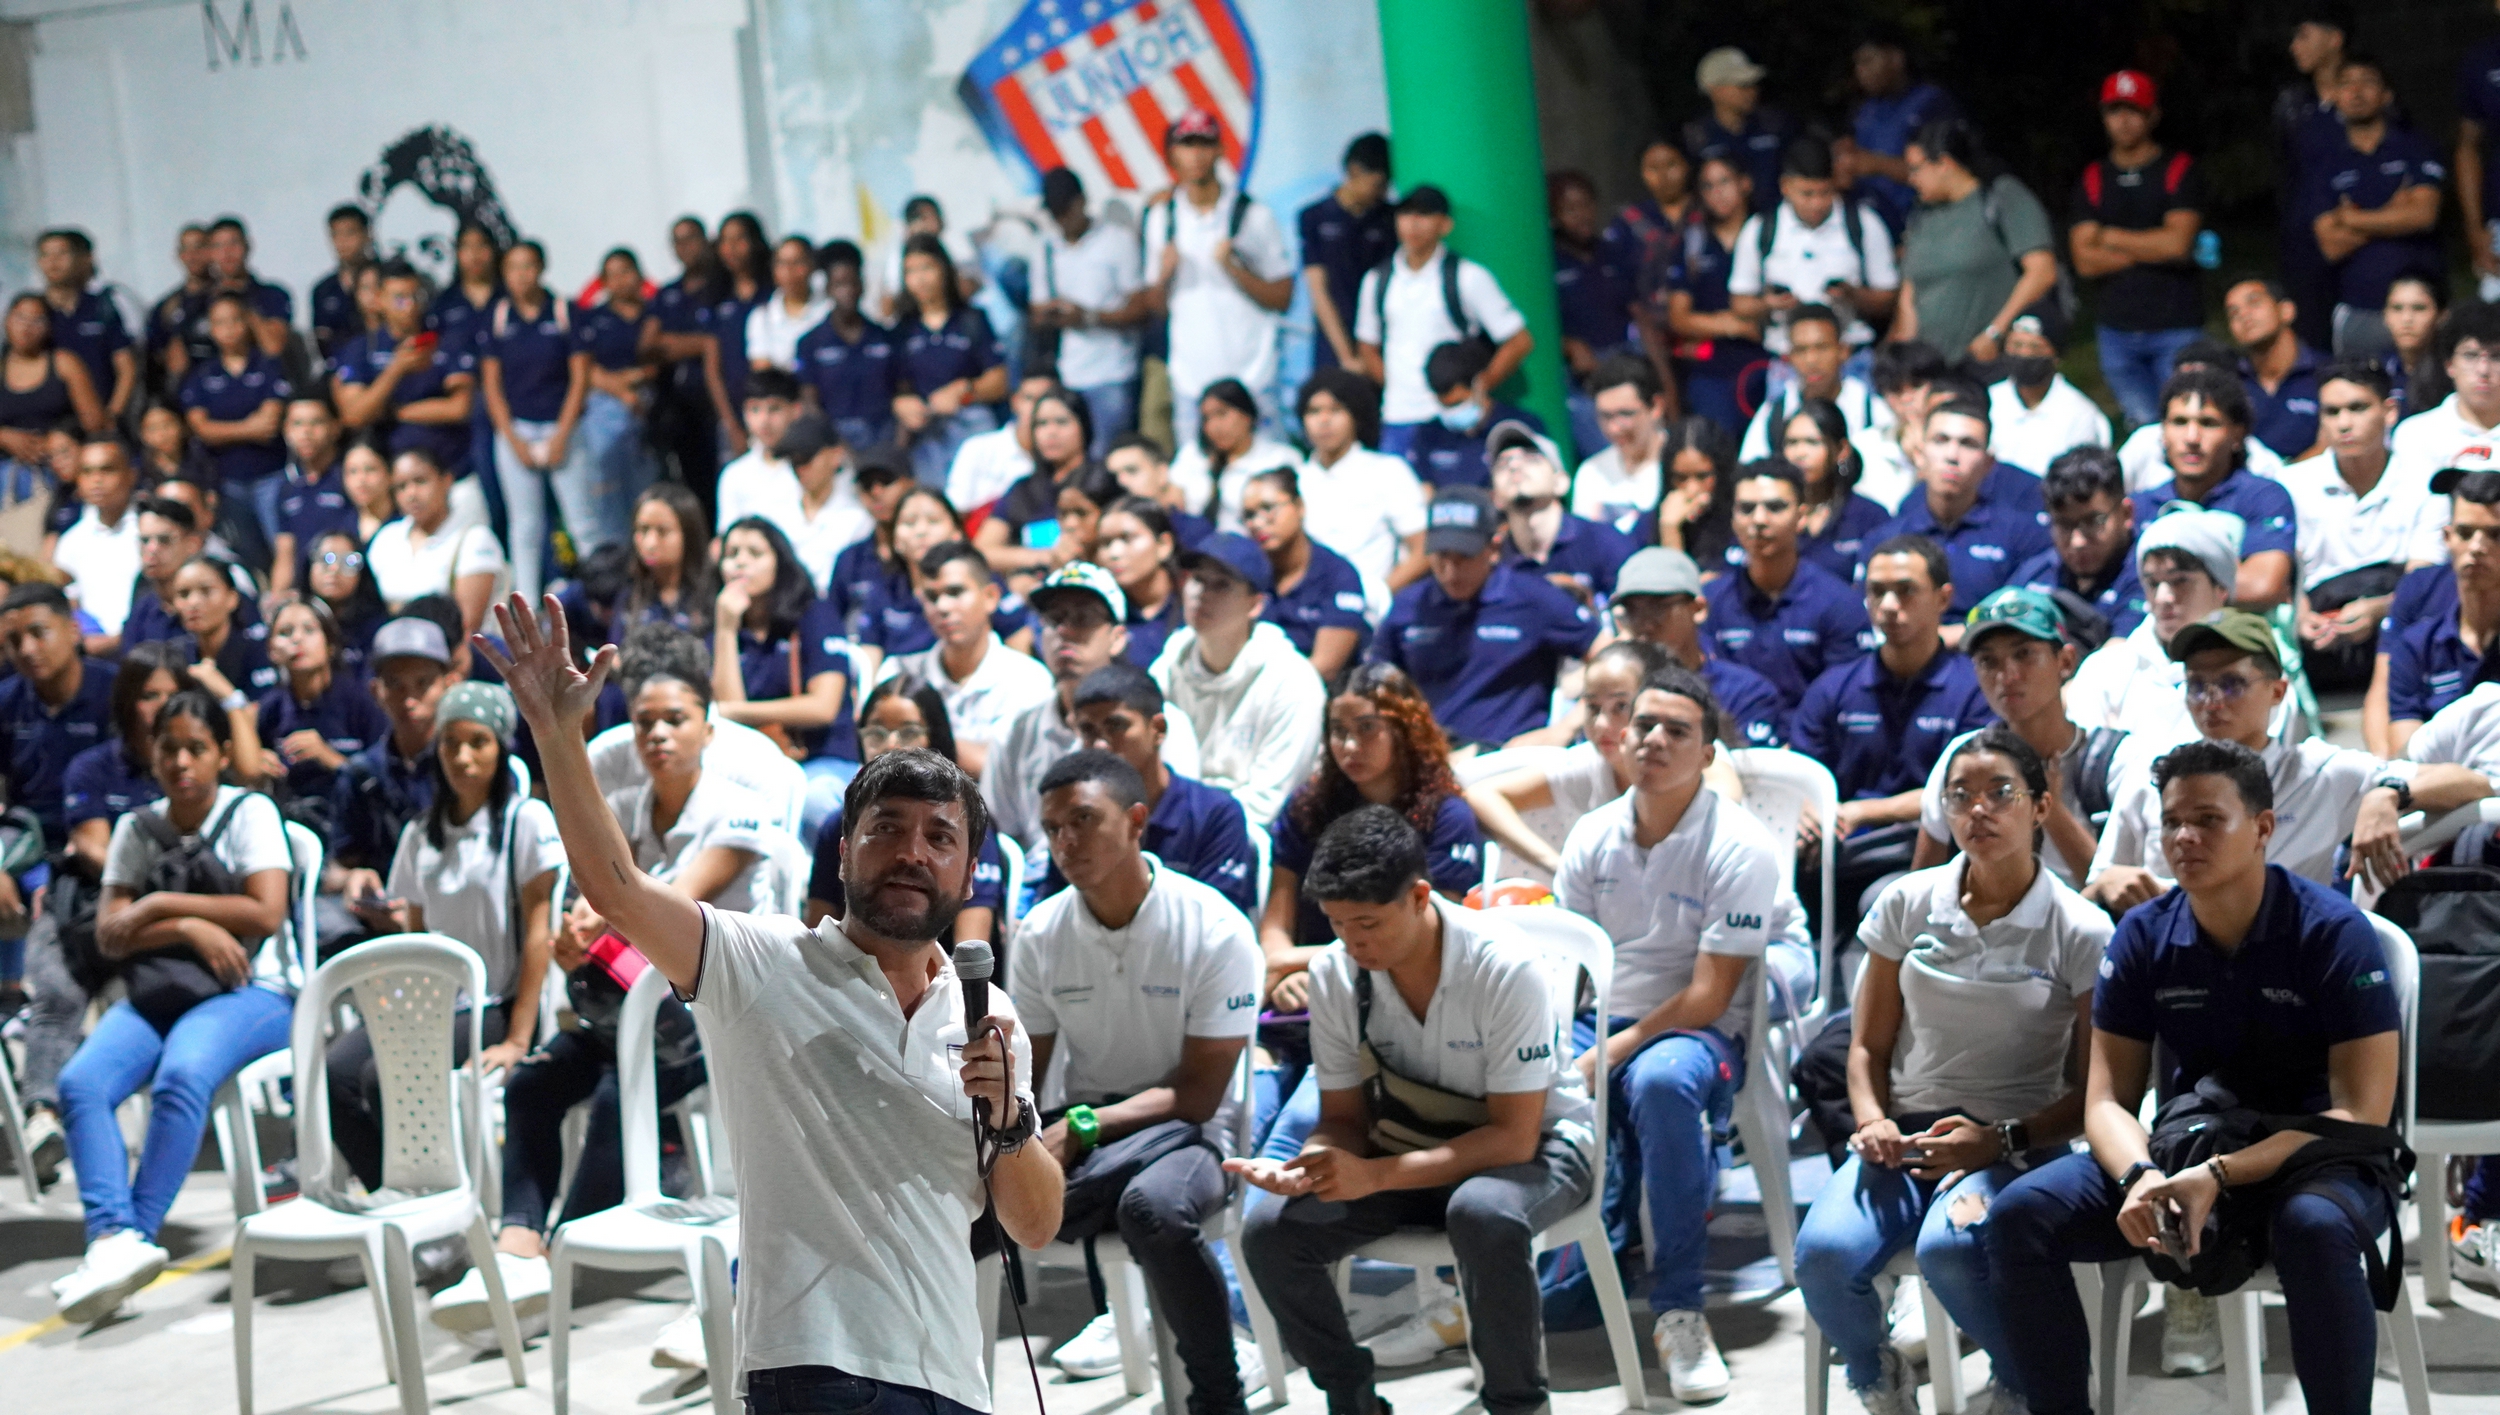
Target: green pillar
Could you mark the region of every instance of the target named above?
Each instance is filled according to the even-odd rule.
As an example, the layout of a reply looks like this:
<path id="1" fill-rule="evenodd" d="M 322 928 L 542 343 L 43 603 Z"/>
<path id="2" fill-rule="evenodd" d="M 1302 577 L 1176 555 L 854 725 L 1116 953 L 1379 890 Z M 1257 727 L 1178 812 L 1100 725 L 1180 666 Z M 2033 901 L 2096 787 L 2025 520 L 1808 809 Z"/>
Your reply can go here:
<path id="1" fill-rule="evenodd" d="M 1427 182 L 1440 186 L 1450 197 L 1456 226 L 1450 244 L 1491 271 L 1527 320 L 1536 346 L 1503 395 L 1539 415 L 1568 454 L 1571 444 L 1527 17 L 1524 0 L 1378 0 L 1396 179 L 1402 191 Z"/>

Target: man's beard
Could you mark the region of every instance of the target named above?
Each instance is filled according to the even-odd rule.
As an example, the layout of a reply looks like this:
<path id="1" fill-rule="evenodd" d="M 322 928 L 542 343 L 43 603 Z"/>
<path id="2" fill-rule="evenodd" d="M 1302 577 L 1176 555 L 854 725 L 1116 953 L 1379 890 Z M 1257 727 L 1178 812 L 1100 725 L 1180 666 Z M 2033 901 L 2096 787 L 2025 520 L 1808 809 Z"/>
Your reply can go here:
<path id="1" fill-rule="evenodd" d="M 964 905 L 962 899 L 948 896 L 925 871 L 898 868 L 870 881 L 854 881 L 845 869 L 844 887 L 849 912 L 867 929 L 883 938 L 902 944 L 937 941 L 951 926 Z M 886 906 L 879 901 L 884 887 L 898 882 L 925 888 L 930 903 L 922 910 Z"/>

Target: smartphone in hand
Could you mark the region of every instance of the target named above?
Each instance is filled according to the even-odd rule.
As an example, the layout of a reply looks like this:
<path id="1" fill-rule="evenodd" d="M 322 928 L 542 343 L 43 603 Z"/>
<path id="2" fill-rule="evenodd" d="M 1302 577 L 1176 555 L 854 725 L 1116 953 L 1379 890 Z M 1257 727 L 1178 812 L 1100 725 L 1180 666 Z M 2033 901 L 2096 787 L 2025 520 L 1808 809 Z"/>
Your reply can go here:
<path id="1" fill-rule="evenodd" d="M 2184 1266 L 2190 1260 L 2177 1206 L 2166 1202 L 2156 1204 L 2157 1228 L 2157 1240 L 2165 1253 L 2175 1262 Z"/>

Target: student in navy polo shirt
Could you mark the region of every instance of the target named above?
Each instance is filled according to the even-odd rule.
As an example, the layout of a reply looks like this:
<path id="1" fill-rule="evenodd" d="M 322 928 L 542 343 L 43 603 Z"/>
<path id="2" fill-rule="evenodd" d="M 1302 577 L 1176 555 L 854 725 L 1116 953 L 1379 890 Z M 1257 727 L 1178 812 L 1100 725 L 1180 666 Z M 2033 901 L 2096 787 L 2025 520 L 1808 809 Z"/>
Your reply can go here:
<path id="1" fill-rule="evenodd" d="M 1777 207 L 1781 159 L 1790 139 L 1798 133 L 1795 121 L 1782 110 L 1760 105 L 1760 85 L 1767 72 L 1741 49 L 1729 46 L 1710 50 L 1696 68 L 1696 85 L 1709 102 L 1706 111 L 1684 124 L 1684 147 L 1696 165 L 1717 158 L 1729 159 L 1750 177 L 1754 208 L 1767 213 Z"/>
<path id="2" fill-rule="evenodd" d="M 1883 504 L 1856 491 L 1864 468 L 1841 407 L 1826 398 L 1804 397 L 1777 426 L 1774 454 L 1800 470 L 1806 497 L 1800 535 L 1801 554 L 1842 579 L 1852 579 L 1870 534 L 1892 515 Z"/>
<path id="3" fill-rule="evenodd" d="M 748 313 L 770 292 L 769 249 L 757 220 L 748 213 L 734 213 L 722 219 L 717 247 L 696 217 L 681 217 L 671 225 L 671 248 L 682 269 L 679 277 L 659 289 L 651 304 L 657 320 L 645 350 L 661 363 L 657 398 L 671 406 L 669 448 L 687 481 L 707 497 L 725 445 L 730 456 L 741 454 L 747 444 L 737 414 L 745 371 L 744 329 Z"/>
<path id="4" fill-rule="evenodd" d="M 2052 546 L 2017 567 L 2008 583 L 2066 592 L 2092 605 L 2107 623 L 2103 638 L 2123 637 L 2141 623 L 2146 613 L 2146 599 L 2137 573 L 2135 507 L 2125 493 L 2123 469 L 2116 455 L 2106 448 L 2086 444 L 2065 452 L 2050 463 L 2042 485 L 2051 520 Z"/>
<path id="5" fill-rule="evenodd" d="M 1785 716 L 1802 700 L 1809 685 L 1825 671 L 1863 655 L 1870 637 L 1863 597 L 1845 581 L 1800 557 L 1805 492 L 1802 474 L 1783 460 L 1771 459 L 1739 469 L 1733 486 L 1734 526 L 1745 559 L 1737 571 L 1705 582 L 1708 621 L 1704 630 L 1713 656 L 1744 665 L 1768 680 L 1781 694 Z"/>
<path id="6" fill-rule="evenodd" d="M 963 298 L 952 259 L 937 235 L 923 235 L 906 240 L 903 261 L 905 289 L 897 304 L 895 393 L 891 404 L 893 417 L 912 446 L 915 475 L 925 486 L 942 487 L 956 450 L 967 439 L 998 427 L 995 405 L 1008 395 L 1007 374 L 1000 345 L 986 315 Z"/>
<path id="7" fill-rule="evenodd" d="M 1852 75 L 1862 97 L 1851 114 L 1850 135 L 1835 142 L 1835 167 L 1852 197 L 1877 209 L 1897 238 L 1918 202 L 1909 184 L 1904 152 L 1913 135 L 1930 122 L 1962 116 L 1954 97 L 1933 83 L 1918 81 L 1912 73 L 1903 37 L 1895 28 L 1884 26 L 1869 30 L 1852 53 Z"/>
<path id="8" fill-rule="evenodd" d="M 273 594 L 298 586 L 313 546 L 325 535 L 343 531 L 360 541 L 358 511 L 346 492 L 341 452 L 341 425 L 325 393 L 317 389 L 298 390 L 286 405 L 281 428 L 289 458 L 276 485 L 276 529 L 270 585 Z"/>
<path id="9" fill-rule="evenodd" d="M 344 634 L 326 605 L 316 598 L 289 593 L 272 611 L 268 646 L 273 665 L 285 678 L 258 697 L 258 737 L 274 751 L 295 819 L 326 825 L 337 776 L 349 757 L 382 741 L 390 722 L 361 678 L 343 669 Z"/>
<path id="10" fill-rule="evenodd" d="M 713 702 L 719 717 L 761 730 L 804 766 L 811 786 L 801 830 L 810 832 L 835 809 L 861 758 L 850 710 L 850 670 L 839 613 L 816 594 L 787 537 L 766 517 L 750 516 L 733 523 L 723 535 L 711 638 Z"/>
<path id="11" fill-rule="evenodd" d="M 94 286 L 93 244 L 87 233 L 76 228 L 59 228 L 40 235 L 36 244 L 37 266 L 44 279 L 54 347 L 75 354 L 87 370 L 93 388 L 109 419 L 119 422 L 138 386 L 138 363 L 131 336 L 113 299 Z"/>
<path id="12" fill-rule="evenodd" d="M 43 827 L 46 850 L 59 850 L 68 839 L 62 817 L 62 772 L 73 755 L 103 740 L 110 714 L 114 672 L 111 663 L 85 656 L 73 608 L 59 587 L 39 581 L 14 586 L 0 602 L 0 627 L 15 674 L 0 680 L 0 728 L 8 733 L 7 787 L 10 805 L 31 810 Z M 0 885 L 0 918 L 24 912 L 24 898 L 12 886 Z M 13 943 L 0 958 L 0 978 L 14 979 L 18 974 Z"/>
<path id="13" fill-rule="evenodd" d="M 859 714 L 859 734 L 865 761 L 895 750 L 927 749 L 953 763 L 956 755 L 955 741 L 943 698 L 936 689 L 914 675 L 904 674 L 881 681 L 867 693 Z M 1006 910 L 1004 868 L 996 831 L 984 832 L 972 873 L 972 892 L 939 941 L 950 947 L 959 939 L 996 940 L 1001 964 L 1007 957 L 999 925 Z M 846 895 L 841 878 L 843 818 L 837 802 L 837 810 L 825 820 L 817 836 L 802 918 L 811 925 L 844 912 Z"/>
<path id="14" fill-rule="evenodd" d="M 179 397 L 191 433 L 212 452 L 225 497 L 253 506 L 260 500 L 260 486 L 284 467 L 287 454 L 281 437 L 284 409 L 294 390 L 278 360 L 260 352 L 252 340 L 249 303 L 240 293 L 220 292 L 209 301 L 208 322 L 216 356 L 192 368 Z"/>
<path id="15" fill-rule="evenodd" d="M 1454 743 L 1496 747 L 1547 722 L 1555 684 L 1565 660 L 1584 657 L 1603 633 L 1592 611 L 1526 568 L 1503 564 L 1498 514 L 1484 489 L 1461 486 L 1440 492 L 1429 506 L 1425 547 L 1432 575 L 1398 593 L 1373 649 L 1374 659 L 1402 668 L 1413 678 Z"/>
<path id="16" fill-rule="evenodd" d="M 2384 689 L 2388 733 L 2383 756 L 2402 756 L 2411 737 L 2429 718 L 2482 683 L 2500 677 L 2500 598 L 2500 460 L 2470 451 L 2458 459 L 2466 465 L 2441 469 L 2430 479 L 2432 494 L 2448 498 L 2443 537 L 2448 553 L 2447 565 L 2415 571 L 2400 588 L 2379 639 L 2378 674 Z M 2435 591 L 2427 588 L 2433 580 L 2445 580 Z M 2427 601 L 2414 608 L 2407 600 Z"/>
<path id="17" fill-rule="evenodd" d="M 1244 490 L 1242 503 L 1245 531 L 1267 555 L 1276 581 L 1261 618 L 1278 626 L 1324 680 L 1365 654 L 1372 638 L 1367 587 L 1353 563 L 1307 535 L 1298 473 L 1287 467 L 1256 474 Z"/>
<path id="18" fill-rule="evenodd" d="M 198 670 L 210 666 L 237 690 L 255 697 L 280 683 L 281 671 L 267 660 L 268 629 L 238 590 L 227 564 L 203 554 L 192 558 L 176 570 L 171 582 L 171 609 L 180 630 L 174 641 L 185 644 L 194 655 L 194 675 L 207 684 L 207 676 Z"/>
<path id="19" fill-rule="evenodd" d="M 603 257 L 601 271 L 604 300 L 581 312 L 575 323 L 575 340 L 591 357 L 589 387 L 579 428 L 593 458 L 600 511 L 596 528 L 583 538 L 594 546 L 622 542 L 629 537 L 634 499 L 658 474 L 658 464 L 644 437 L 649 392 L 659 378 L 659 365 L 645 357 L 644 349 L 658 338 L 658 320 L 646 297 L 644 277 L 637 257 L 630 249 L 616 248 Z"/>
<path id="20" fill-rule="evenodd" d="M 262 352 L 277 358 L 285 353 L 293 311 L 292 297 L 282 288 L 259 278 L 250 268 L 251 243 L 244 222 L 230 215 L 219 218 L 208 227 L 207 256 L 215 281 L 214 291 L 236 291 L 249 299 L 254 334 Z M 189 332 L 188 342 L 194 363 L 207 356 L 206 330 L 195 323 Z"/>
<path id="21" fill-rule="evenodd" d="M 451 348 L 467 348 L 475 357 L 484 358 L 485 321 L 494 304 L 504 296 L 500 268 L 502 252 L 494 235 L 474 220 L 462 220 L 455 234 L 452 278 L 434 296 L 426 314 L 425 327 L 437 333 Z"/>
<path id="22" fill-rule="evenodd" d="M 351 340 L 335 360 L 331 393 L 347 428 L 389 427 L 393 454 L 421 445 L 434 453 L 438 464 L 457 477 L 466 472 L 470 448 L 469 422 L 475 379 L 475 352 L 423 329 L 423 277 L 404 261 L 393 260 L 381 268 L 384 326 Z"/>
<path id="23" fill-rule="evenodd" d="M 2239 516 L 2246 525 L 2233 603 L 2260 611 L 2288 600 L 2293 587 L 2297 548 L 2297 514 L 2289 491 L 2281 483 L 2246 470 L 2244 444 L 2250 428 L 2250 405 L 2239 380 L 2211 368 L 2190 368 L 2174 375 L 2163 390 L 2163 445 L 2172 480 L 2133 496 L 2136 524 L 2149 524 L 2170 501 L 2183 500 Z"/>
<path id="24" fill-rule="evenodd" d="M 1234 796 L 1171 770 L 1161 756 L 1168 728 L 1163 691 L 1147 670 L 1127 662 L 1115 662 L 1088 675 L 1075 686 L 1071 719 L 1082 749 L 1110 752 L 1137 770 L 1144 783 L 1148 809 L 1143 848 L 1182 874 L 1214 889 L 1256 922 L 1258 854 L 1251 841 L 1243 809 Z M 1044 875 L 1037 897 L 1045 897 L 1067 886 L 1054 860 Z"/>
<path id="25" fill-rule="evenodd" d="M 1432 488 L 1489 485 L 1489 470 L 1485 441 L 1491 431 L 1505 422 L 1518 422 L 1540 435 L 1546 430 L 1540 418 L 1529 411 L 1494 399 L 1483 377 L 1494 356 L 1482 343 L 1454 342 L 1436 346 L 1425 360 L 1425 380 L 1441 406 L 1437 419 L 1413 426 L 1406 456 L 1419 481 Z"/>
<path id="26" fill-rule="evenodd" d="M 2342 118 L 2340 140 L 2326 147 L 2310 175 L 2310 208 L 2320 212 L 2311 223 L 2322 255 L 2332 264 L 2336 291 L 2333 350 L 2340 357 L 2380 357 L 2392 347 L 2381 312 L 2393 277 L 2408 269 L 2439 270 L 2445 262 L 2437 230 L 2446 167 L 2430 140 L 2393 119 L 2394 99 L 2381 60 L 2348 51 L 2339 70 L 2336 104 Z"/>
<path id="27" fill-rule="evenodd" d="M 2246 278 L 2227 290 L 2223 304 L 2231 337 L 2243 352 L 2237 370 L 2252 409 L 2247 423 L 2253 435 L 2288 463 L 2303 460 L 2318 450 L 2318 372 L 2325 360 L 2295 333 L 2296 307 L 2280 282 Z"/>
<path id="28" fill-rule="evenodd" d="M 1791 706 L 1769 679 L 1738 661 L 1709 655 L 1705 646 L 1703 585 L 1697 565 L 1681 552 L 1651 546 L 1634 553 L 1620 568 L 1609 606 L 1615 628 L 1622 638 L 1663 647 L 1685 666 L 1701 673 L 1719 703 L 1731 746 L 1758 747 L 1783 745 Z"/>
<path id="29" fill-rule="evenodd" d="M 1853 920 L 1861 911 L 1861 893 L 1883 876 L 1910 867 L 1923 786 L 1949 741 L 1994 720 L 1969 659 L 1946 644 L 1939 627 L 1955 592 L 1948 552 L 1924 535 L 1896 535 L 1879 543 L 1867 559 L 1864 587 L 1867 610 L 1882 643 L 1873 654 L 1828 671 L 1813 684 L 1789 722 L 1790 748 L 1833 767 L 1841 801 L 1833 831 L 1839 843 L 1837 904 Z M 1819 846 L 1819 832 L 1804 829 L 1797 838 L 1801 859 L 1810 863 Z"/>
<path id="30" fill-rule="evenodd" d="M 1619 353 L 1638 354 L 1636 315 L 1641 252 L 1603 241 L 1604 215 L 1594 183 L 1584 172 L 1564 171 L 1549 175 L 1547 191 L 1554 244 L 1555 286 L 1563 337 L 1564 362 L 1572 383 L 1568 397 L 1575 445 L 1593 449 L 1605 442 L 1589 384 L 1603 359 Z"/>
<path id="31" fill-rule="evenodd" d="M 1487 439 L 1495 499 L 1503 511 L 1505 548 L 1510 565 L 1543 573 L 1550 582 L 1590 604 L 1601 604 L 1614 590 L 1617 571 L 1637 547 L 1635 542 L 1609 525 L 1571 515 L 1564 507 L 1570 479 L 1551 443 L 1522 423 L 1507 421 L 1497 425 Z"/>
<path id="32" fill-rule="evenodd" d="M 825 294 L 832 308 L 823 321 L 800 337 L 794 353 L 796 375 L 814 392 L 818 407 L 851 446 L 864 448 L 886 441 L 892 429 L 895 371 L 892 332 L 863 313 L 864 257 L 858 246 L 847 240 L 836 240 L 824 246 L 821 256 Z"/>
<path id="33" fill-rule="evenodd" d="M 369 218 L 361 206 L 350 203 L 334 207 L 325 218 L 328 236 L 337 267 L 314 284 L 310 297 L 312 332 L 316 350 L 324 361 L 334 357 L 348 340 L 364 332 L 364 322 L 354 294 L 358 273 L 373 260 Z"/>
<path id="34" fill-rule="evenodd" d="M 1721 153 L 1695 162 L 1699 210 L 1684 222 L 1668 273 L 1667 324 L 1673 336 L 1675 378 L 1687 412 L 1706 416 L 1730 432 L 1747 424 L 1749 414 L 1740 390 L 1768 361 L 1761 321 L 1738 314 L 1731 307 L 1730 281 L 1734 247 L 1752 213 L 1753 182 L 1733 157 Z"/>
<path id="35" fill-rule="evenodd" d="M 1343 180 L 1326 196 L 1303 209 L 1298 216 L 1303 281 L 1318 336 L 1313 342 L 1314 368 L 1336 365 L 1360 369 L 1362 360 L 1353 333 L 1357 296 L 1363 275 L 1387 260 L 1397 247 L 1394 217 L 1386 197 L 1392 174 L 1388 138 L 1374 131 L 1353 138 L 1342 156 Z"/>
<path id="36" fill-rule="evenodd" d="M 1935 542 L 1947 558 L 1953 598 L 1948 610 L 1956 621 L 1989 594 L 2014 580 L 2014 570 L 2050 546 L 2050 538 L 2037 507 L 2038 478 L 1996 462 L 1989 450 L 1990 412 L 1985 401 L 1956 393 L 1928 413 L 1925 431 L 1925 489 L 1906 499 L 1896 517 L 1866 534 L 1868 545 L 1879 545 L 1900 536 L 1919 536 Z M 2002 473 L 2019 477 L 2018 494 L 1991 495 L 1992 484 Z M 1957 621 L 1946 632 L 1947 644 L 1958 642 L 1961 625 Z"/>
<path id="37" fill-rule="evenodd" d="M 552 491 L 577 557 L 597 548 L 600 526 L 597 472 L 588 439 L 576 437 L 589 392 L 591 357 L 574 339 L 572 314 L 566 303 L 543 285 L 545 254 L 539 242 L 524 239 L 502 257 L 503 294 L 479 317 L 476 341 L 486 413 L 495 431 L 493 456 L 507 505 L 514 589 L 534 602 L 543 587 L 542 559 L 548 537 L 547 500 Z"/>
<path id="38" fill-rule="evenodd" d="M 2323 1117 L 2375 1126 L 2389 1123 L 2399 1073 L 2399 1003 L 2373 926 L 2349 900 L 2266 861 L 2275 789 L 2258 754 L 2234 742 L 2199 742 L 2176 748 L 2155 764 L 2165 832 L 2180 888 L 2124 916 L 2111 940 L 2094 1000 L 2084 1128 L 2091 1150 L 2059 1158 L 2018 1178 L 1999 1193 L 1989 1217 L 1989 1261 L 1996 1298 L 2025 1317 L 2003 1333 L 2020 1390 L 2040 1415 L 2079 1415 L 2088 1410 L 2089 1337 L 2068 1264 L 2117 1260 L 2158 1248 L 2158 1214 L 2171 1209 L 2193 1244 L 2221 1193 L 2271 1179 L 2311 1137 L 2294 1127 L 2172 1175 L 2153 1163 L 2139 1109 L 2148 1082 L 2169 1098 L 2214 1081 L 2261 1115 Z M 2370 1405 L 2377 1325 L 2361 1255 L 2390 1220 L 2389 1197 L 2351 1171 L 2329 1167 L 2254 1200 L 2267 1212 L 2272 1261 L 2286 1297 L 2294 1368 L 2310 1410 L 2359 1411 Z M 2153 1076 L 2157 1043 L 2168 1069 Z"/>
<path id="39" fill-rule="evenodd" d="M 370 691 L 389 719 L 389 733 L 379 742 L 350 758 L 339 773 L 333 790 L 331 848 L 325 868 L 323 892 L 360 898 L 383 893 L 382 874 L 390 868 L 404 826 L 426 810 L 432 799 L 434 773 L 428 759 L 432 749 L 435 710 L 448 687 L 459 680 L 442 626 L 423 618 L 409 616 L 386 621 L 374 638 Z"/>

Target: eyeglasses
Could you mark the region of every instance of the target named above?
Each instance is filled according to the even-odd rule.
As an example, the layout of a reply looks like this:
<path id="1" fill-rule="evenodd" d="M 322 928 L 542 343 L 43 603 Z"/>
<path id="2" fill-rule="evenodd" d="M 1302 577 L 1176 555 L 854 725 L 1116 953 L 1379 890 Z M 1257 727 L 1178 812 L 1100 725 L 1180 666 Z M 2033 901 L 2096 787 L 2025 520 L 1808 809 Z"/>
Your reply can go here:
<path id="1" fill-rule="evenodd" d="M 1976 792 L 1966 788 L 1953 788 L 1944 792 L 1944 802 L 1949 816 L 1963 817 L 1984 805 L 1991 813 L 2009 808 L 2018 802 L 2028 799 L 2031 793 L 2024 787 L 2011 781 L 2001 781 L 1992 786 Z"/>
<path id="2" fill-rule="evenodd" d="M 2191 677 L 2185 681 L 2185 695 L 2188 702 L 2237 701 L 2255 687 L 2255 680 L 2243 674 L 2228 674 L 2210 679 Z"/>
<path id="3" fill-rule="evenodd" d="M 332 551 L 323 553 L 317 557 L 317 562 L 322 568 L 332 570 L 345 569 L 351 571 L 361 569 L 365 562 L 364 557 L 358 552 L 342 552 Z"/>
<path id="4" fill-rule="evenodd" d="M 2075 519 L 2052 518 L 2053 529 L 2058 536 L 2082 535 L 2096 537 L 2105 532 L 2113 518 L 2113 513 L 2102 512 Z"/>
<path id="5" fill-rule="evenodd" d="M 2500 365 L 2500 350 L 2495 350 L 2467 343 L 2458 347 L 2451 357 L 2452 361 L 2471 368 L 2490 368 Z"/>
<path id="6" fill-rule="evenodd" d="M 890 745 L 908 747 L 923 745 L 929 740 L 926 726 L 911 724 L 889 729 L 874 725 L 861 727 L 858 734 L 864 748 L 880 748 Z"/>

